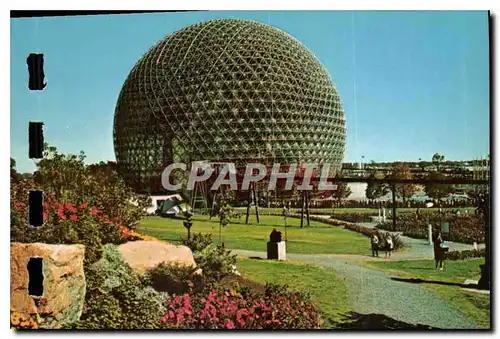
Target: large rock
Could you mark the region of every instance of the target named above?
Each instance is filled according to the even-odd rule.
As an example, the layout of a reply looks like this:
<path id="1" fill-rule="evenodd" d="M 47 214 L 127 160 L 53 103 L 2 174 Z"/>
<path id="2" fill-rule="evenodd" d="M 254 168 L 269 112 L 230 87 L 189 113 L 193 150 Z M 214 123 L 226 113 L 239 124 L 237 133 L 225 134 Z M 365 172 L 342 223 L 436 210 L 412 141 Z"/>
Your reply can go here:
<path id="1" fill-rule="evenodd" d="M 153 269 L 162 263 L 173 264 L 177 264 L 185 266 L 192 266 L 197 267 L 191 249 L 185 246 L 178 246 L 159 241 L 132 241 L 118 246 L 118 250 L 127 264 L 131 267 L 134 272 L 140 275 L 144 274 L 148 270 Z"/>
<path id="2" fill-rule="evenodd" d="M 86 286 L 83 264 L 85 247 L 81 245 L 53 245 L 41 243 L 24 244 L 20 243 L 11 243 L 11 312 L 16 312 L 22 314 L 38 314 L 40 328 L 58 328 L 65 324 L 76 321 L 80 318 L 83 308 Z M 28 289 L 30 277 L 28 269 L 28 264 L 32 258 L 42 258 L 42 265 L 43 281 L 41 285 L 44 291 L 38 297 L 40 291 L 30 291 L 34 295 L 29 295 Z M 33 280 L 36 275 L 33 270 L 31 276 Z"/>

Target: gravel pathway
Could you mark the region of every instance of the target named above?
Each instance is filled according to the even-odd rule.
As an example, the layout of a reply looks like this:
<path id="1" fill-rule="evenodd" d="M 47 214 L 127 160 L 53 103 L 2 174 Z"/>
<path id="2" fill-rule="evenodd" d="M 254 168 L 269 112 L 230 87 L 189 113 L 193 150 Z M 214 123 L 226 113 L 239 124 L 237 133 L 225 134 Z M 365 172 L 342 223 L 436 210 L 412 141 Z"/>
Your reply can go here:
<path id="1" fill-rule="evenodd" d="M 397 320 L 413 324 L 421 324 L 444 329 L 473 329 L 477 327 L 476 323 L 468 318 L 436 294 L 426 290 L 421 285 L 392 280 L 389 273 L 360 266 L 354 262 L 362 258 L 368 259 L 362 256 L 334 255 L 287 254 L 287 259 L 293 261 L 299 261 L 322 265 L 333 268 L 338 274 L 346 280 L 350 298 L 353 304 L 353 311 L 362 314 L 383 314 Z M 267 253 L 242 250 L 232 250 L 236 254 L 247 257 L 256 257 L 265 258 Z"/>

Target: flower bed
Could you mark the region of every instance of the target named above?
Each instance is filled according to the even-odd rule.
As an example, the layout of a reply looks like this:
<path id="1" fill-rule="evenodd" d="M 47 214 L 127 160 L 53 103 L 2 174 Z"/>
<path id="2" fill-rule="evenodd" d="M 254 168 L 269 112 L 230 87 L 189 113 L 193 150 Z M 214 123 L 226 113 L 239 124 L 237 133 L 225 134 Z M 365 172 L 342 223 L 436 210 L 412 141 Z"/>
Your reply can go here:
<path id="1" fill-rule="evenodd" d="M 446 240 L 456 242 L 471 244 L 474 242 L 480 243 L 484 243 L 484 225 L 482 219 L 474 215 L 463 215 L 459 216 L 452 214 L 446 214 L 441 216 L 436 214 L 431 214 L 428 221 L 435 227 L 440 224 L 440 220 L 449 222 L 450 233 L 445 236 Z M 415 213 L 411 214 L 406 214 L 397 216 L 396 221 L 396 231 L 403 232 L 404 235 L 415 238 L 426 239 L 427 237 L 428 222 L 426 217 L 419 218 Z M 393 230 L 392 222 L 388 222 L 380 225 L 379 228 L 387 230 Z"/>
<path id="2" fill-rule="evenodd" d="M 162 320 L 165 327 L 184 329 L 313 329 L 320 328 L 320 319 L 318 311 L 312 302 L 299 292 L 280 291 L 274 292 L 268 289 L 264 295 L 247 291 L 244 296 L 238 291 L 230 291 L 222 292 L 214 290 L 205 295 L 197 295 L 191 296 L 186 294 L 168 299 L 165 303 L 167 311 Z"/>

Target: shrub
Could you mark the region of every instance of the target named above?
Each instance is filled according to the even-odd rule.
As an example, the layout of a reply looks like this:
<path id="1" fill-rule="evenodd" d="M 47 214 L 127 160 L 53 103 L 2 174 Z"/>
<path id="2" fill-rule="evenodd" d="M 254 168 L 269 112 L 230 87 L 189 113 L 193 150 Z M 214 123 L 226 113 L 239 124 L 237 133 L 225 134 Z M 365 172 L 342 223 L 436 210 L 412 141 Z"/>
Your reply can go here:
<path id="1" fill-rule="evenodd" d="M 224 277 L 234 272 L 236 261 L 236 255 L 231 254 L 231 251 L 225 249 L 224 245 L 219 245 L 211 244 L 201 251 L 194 253 L 194 258 L 199 268 L 201 268 L 207 284 L 215 283 Z"/>
<path id="2" fill-rule="evenodd" d="M 375 235 L 379 236 L 379 231 L 376 229 L 358 225 L 354 223 L 346 221 L 335 219 L 327 219 L 322 217 L 316 216 L 310 216 L 310 220 L 321 222 L 329 225 L 334 226 L 342 227 L 349 230 L 362 234 L 368 237 Z M 395 250 L 398 250 L 404 248 L 404 242 L 400 238 L 398 234 L 393 234 L 393 239 Z M 300 218 L 300 214 L 293 214 L 288 217 Z M 271 215 L 282 215 L 277 213 Z"/>
<path id="3" fill-rule="evenodd" d="M 474 258 L 485 257 L 485 249 L 481 249 L 477 250 L 473 249 L 475 250 L 454 251 L 450 251 L 446 253 L 446 259 L 451 260 L 462 260 Z"/>
<path id="4" fill-rule="evenodd" d="M 337 219 L 354 223 L 369 222 L 373 221 L 372 220 L 371 215 L 366 213 L 336 213 L 331 215 L 331 218 Z"/>
<path id="5" fill-rule="evenodd" d="M 193 253 L 202 251 L 204 249 L 211 244 L 212 244 L 212 237 L 210 233 L 205 234 L 201 233 L 194 233 L 191 238 L 192 239 L 182 239 L 183 244 L 191 249 Z"/>
<path id="6" fill-rule="evenodd" d="M 165 303 L 167 311 L 162 319 L 163 324 L 170 328 L 193 329 L 314 329 L 320 327 L 320 316 L 314 304 L 300 293 L 286 291 L 284 294 L 282 289 L 274 287 L 271 291 L 264 294 L 248 293 L 244 298 L 238 291 L 224 292 L 212 291 L 205 295 L 200 295 L 192 297 L 186 294 L 168 299 Z"/>
<path id="7" fill-rule="evenodd" d="M 450 232 L 446 237 L 446 240 L 456 242 L 471 244 L 474 242 L 480 243 L 484 243 L 484 222 L 480 217 L 473 215 L 462 215 L 448 214 L 440 215 L 436 213 L 429 214 L 429 222 L 433 225 L 439 225 L 441 220 L 449 222 Z M 427 217 L 418 217 L 415 213 L 409 214 L 398 215 L 396 219 L 396 231 L 400 231 L 407 236 L 422 239 L 426 239 L 428 226 Z M 393 226 L 391 222 L 378 226 L 382 229 L 392 230 Z"/>
<path id="8" fill-rule="evenodd" d="M 83 313 L 79 321 L 65 327 L 76 329 L 149 329 L 161 327 L 160 319 L 165 310 L 162 301 L 167 297 L 167 293 L 159 293 L 152 288 L 143 284 L 124 261 L 113 245 L 105 245 L 103 257 L 86 270 L 86 278 L 87 288 Z"/>
<path id="9" fill-rule="evenodd" d="M 28 243 L 41 242 L 51 244 L 82 244 L 86 246 L 85 257 L 85 264 L 89 265 L 100 259 L 103 245 L 109 243 L 118 244 L 124 242 L 129 230 L 120 224 L 120 217 L 111 218 L 103 213 L 94 206 L 90 206 L 86 203 L 77 205 L 70 202 L 63 204 L 56 201 L 54 194 L 46 194 L 44 198 L 44 225 L 37 229 L 27 226 L 28 220 L 28 211 L 25 202 L 11 202 L 11 241 L 16 242 Z"/>
<path id="10" fill-rule="evenodd" d="M 157 291 L 166 292 L 173 295 L 178 295 L 186 293 L 192 294 L 202 292 L 203 288 L 203 284 L 202 275 L 195 272 L 199 269 L 197 267 L 181 265 L 175 264 L 176 265 L 163 263 L 146 273 L 141 279 L 145 284 L 150 285 Z"/>
<path id="11" fill-rule="evenodd" d="M 395 233 L 383 232 L 377 230 L 377 235 L 381 241 L 381 244 L 382 248 L 384 247 L 387 242 L 388 235 L 389 236 L 391 236 L 393 241 L 394 249 L 395 251 L 404 248 L 404 243 L 401 239 L 399 235 L 400 234 Z"/>
<path id="12" fill-rule="evenodd" d="M 37 329 L 39 323 L 37 318 L 37 314 L 25 314 L 11 311 L 10 316 L 10 326 L 11 328 L 22 329 Z"/>

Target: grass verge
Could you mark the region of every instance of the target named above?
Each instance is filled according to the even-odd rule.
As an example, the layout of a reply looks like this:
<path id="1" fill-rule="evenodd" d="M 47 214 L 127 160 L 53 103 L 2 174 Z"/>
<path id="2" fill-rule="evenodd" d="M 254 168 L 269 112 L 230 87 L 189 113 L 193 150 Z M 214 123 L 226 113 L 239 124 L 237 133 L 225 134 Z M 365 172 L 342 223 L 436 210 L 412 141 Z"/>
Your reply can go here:
<path id="1" fill-rule="evenodd" d="M 323 326 L 327 328 L 332 326 L 333 323 L 342 319 L 341 315 L 350 311 L 350 306 L 345 281 L 338 278 L 334 270 L 318 266 L 294 262 L 286 262 L 239 258 L 237 264 L 238 269 L 244 277 L 261 283 L 269 282 L 274 283 L 285 284 L 294 289 L 308 292 L 320 311 L 324 322 Z"/>

